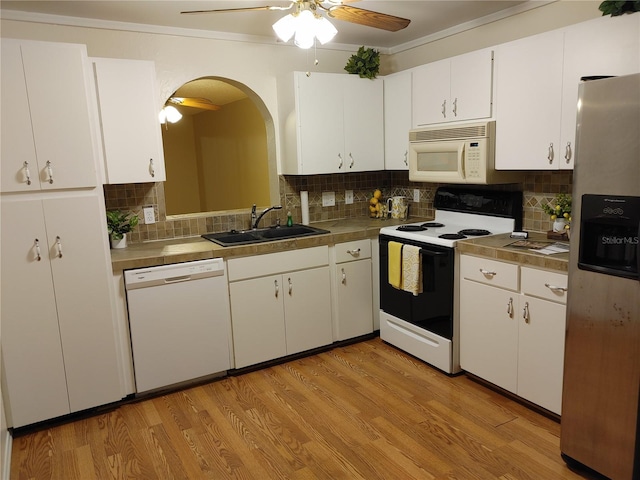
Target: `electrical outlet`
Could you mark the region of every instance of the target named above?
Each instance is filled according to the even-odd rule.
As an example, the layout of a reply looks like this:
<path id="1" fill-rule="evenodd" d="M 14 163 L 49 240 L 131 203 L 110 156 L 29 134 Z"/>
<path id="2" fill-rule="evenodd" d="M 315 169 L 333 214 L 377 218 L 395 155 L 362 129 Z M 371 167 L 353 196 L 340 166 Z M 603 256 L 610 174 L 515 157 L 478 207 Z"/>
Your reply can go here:
<path id="1" fill-rule="evenodd" d="M 330 206 L 335 206 L 335 192 L 322 192 L 322 205 L 323 207 Z"/>
<path id="2" fill-rule="evenodd" d="M 154 209 L 153 205 L 148 207 L 143 207 L 144 219 L 144 223 L 147 224 L 151 224 L 155 223 L 155 218 Z"/>
<path id="3" fill-rule="evenodd" d="M 413 192 L 413 202 L 419 203 L 420 201 L 420 190 L 418 189 L 414 189 Z"/>
<path id="4" fill-rule="evenodd" d="M 354 194 L 353 190 L 346 190 L 345 193 L 345 204 L 353 204 L 354 200 Z"/>

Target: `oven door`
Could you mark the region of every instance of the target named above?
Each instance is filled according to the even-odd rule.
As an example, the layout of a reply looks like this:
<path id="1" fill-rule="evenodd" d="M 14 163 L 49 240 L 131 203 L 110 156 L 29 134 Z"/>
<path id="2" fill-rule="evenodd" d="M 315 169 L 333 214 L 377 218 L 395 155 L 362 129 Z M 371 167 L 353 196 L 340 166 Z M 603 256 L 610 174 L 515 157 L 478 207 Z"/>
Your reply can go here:
<path id="1" fill-rule="evenodd" d="M 382 235 L 379 236 L 380 251 L 380 309 L 391 315 L 449 340 L 453 339 L 454 267 L 454 249 Z M 423 292 L 415 297 L 412 293 L 394 288 L 388 281 L 388 241 L 395 241 L 421 247 L 422 255 Z"/>

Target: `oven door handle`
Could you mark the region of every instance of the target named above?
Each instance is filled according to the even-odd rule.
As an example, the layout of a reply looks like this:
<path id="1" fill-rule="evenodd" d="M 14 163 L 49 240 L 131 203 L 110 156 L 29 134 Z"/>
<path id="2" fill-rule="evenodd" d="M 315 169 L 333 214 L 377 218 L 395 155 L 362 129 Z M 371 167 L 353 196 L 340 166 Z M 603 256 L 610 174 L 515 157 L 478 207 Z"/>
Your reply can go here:
<path id="1" fill-rule="evenodd" d="M 435 257 L 445 255 L 448 253 L 444 252 L 438 252 L 422 249 L 421 248 L 420 253 L 430 256 Z"/>

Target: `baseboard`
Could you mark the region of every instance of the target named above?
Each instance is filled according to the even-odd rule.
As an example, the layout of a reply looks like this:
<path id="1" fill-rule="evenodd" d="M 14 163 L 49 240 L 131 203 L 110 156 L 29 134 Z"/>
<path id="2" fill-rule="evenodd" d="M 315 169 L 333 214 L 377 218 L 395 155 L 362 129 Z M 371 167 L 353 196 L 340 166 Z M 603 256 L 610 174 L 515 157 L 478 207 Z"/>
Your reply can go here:
<path id="1" fill-rule="evenodd" d="M 4 445 L 4 448 L 2 452 L 0 452 L 2 456 L 2 470 L 0 473 L 0 478 L 3 480 L 10 480 L 11 461 L 12 445 L 12 437 L 8 430 L 5 430 L 0 433 L 4 436 L 3 437 L 0 442 L 1 445 Z"/>

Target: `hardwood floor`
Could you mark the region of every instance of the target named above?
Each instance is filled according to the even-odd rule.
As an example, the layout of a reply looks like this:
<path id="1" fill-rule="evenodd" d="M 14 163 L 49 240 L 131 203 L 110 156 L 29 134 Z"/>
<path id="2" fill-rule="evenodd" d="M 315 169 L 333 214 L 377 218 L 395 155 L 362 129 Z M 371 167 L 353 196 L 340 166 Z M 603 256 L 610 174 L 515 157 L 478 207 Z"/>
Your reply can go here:
<path id="1" fill-rule="evenodd" d="M 146 400 L 125 404 L 112 411 L 14 438 L 10 479 L 102 480 L 107 479 L 294 479 L 435 479 L 457 479 L 546 480 L 591 478 L 571 472 L 565 465 L 559 453 L 559 424 L 463 376 L 451 378 L 376 338 L 301 359 Z"/>

